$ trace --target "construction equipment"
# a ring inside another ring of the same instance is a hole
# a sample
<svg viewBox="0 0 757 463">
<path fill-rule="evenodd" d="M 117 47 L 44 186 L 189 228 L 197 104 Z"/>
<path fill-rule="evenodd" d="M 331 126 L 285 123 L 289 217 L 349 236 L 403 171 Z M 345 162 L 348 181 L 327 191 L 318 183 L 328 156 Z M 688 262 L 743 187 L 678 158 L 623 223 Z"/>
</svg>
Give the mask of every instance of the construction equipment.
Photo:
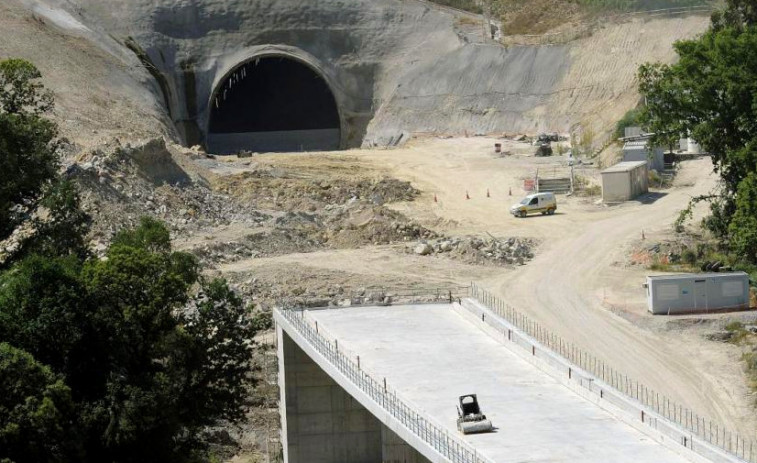
<svg viewBox="0 0 757 463">
<path fill-rule="evenodd" d="M 540 143 L 535 153 L 536 158 L 537 157 L 549 157 L 553 155 L 553 150 L 550 142 L 545 142 L 547 143 Z"/>
<path fill-rule="evenodd" d="M 475 394 L 470 394 L 459 397 L 458 417 L 457 424 L 458 430 L 464 434 L 490 432 L 494 429 L 491 421 L 487 419 L 485 415 L 482 414 Z"/>
</svg>

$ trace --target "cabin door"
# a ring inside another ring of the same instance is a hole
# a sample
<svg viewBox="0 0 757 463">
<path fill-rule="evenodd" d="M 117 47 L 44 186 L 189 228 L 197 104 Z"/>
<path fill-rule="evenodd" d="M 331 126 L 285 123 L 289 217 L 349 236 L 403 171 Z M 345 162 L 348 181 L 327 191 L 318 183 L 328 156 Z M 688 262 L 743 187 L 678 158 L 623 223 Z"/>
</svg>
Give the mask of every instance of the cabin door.
<svg viewBox="0 0 757 463">
<path fill-rule="evenodd" d="M 695 280 L 694 284 L 694 288 L 695 308 L 699 309 L 703 308 L 708 309 L 708 302 L 706 286 L 706 280 Z"/>
</svg>

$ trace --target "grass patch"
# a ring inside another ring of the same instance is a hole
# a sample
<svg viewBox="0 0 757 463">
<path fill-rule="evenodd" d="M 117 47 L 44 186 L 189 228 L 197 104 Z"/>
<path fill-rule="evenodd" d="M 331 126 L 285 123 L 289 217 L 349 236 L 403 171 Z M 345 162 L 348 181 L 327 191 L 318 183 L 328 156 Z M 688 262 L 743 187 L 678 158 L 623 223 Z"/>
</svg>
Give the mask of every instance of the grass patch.
<svg viewBox="0 0 757 463">
<path fill-rule="evenodd" d="M 432 2 L 440 5 L 447 6 L 479 14 L 483 11 L 480 5 L 474 0 L 431 0 Z"/>
<path fill-rule="evenodd" d="M 705 0 L 577 0 L 577 3 L 586 8 L 597 11 L 617 11 L 626 12 L 645 11 L 661 9 L 702 6 L 706 6 L 712 3 Z"/>
</svg>

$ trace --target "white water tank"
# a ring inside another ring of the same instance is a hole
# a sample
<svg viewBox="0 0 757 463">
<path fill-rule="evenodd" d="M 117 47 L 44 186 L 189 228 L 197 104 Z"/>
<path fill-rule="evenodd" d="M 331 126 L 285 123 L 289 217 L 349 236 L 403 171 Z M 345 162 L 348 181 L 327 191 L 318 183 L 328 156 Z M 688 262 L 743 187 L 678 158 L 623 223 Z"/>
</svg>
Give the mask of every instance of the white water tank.
<svg viewBox="0 0 757 463">
<path fill-rule="evenodd" d="M 689 138 L 688 141 L 688 149 L 687 151 L 691 154 L 701 154 L 702 150 L 700 145 L 695 141 L 691 138 Z"/>
</svg>

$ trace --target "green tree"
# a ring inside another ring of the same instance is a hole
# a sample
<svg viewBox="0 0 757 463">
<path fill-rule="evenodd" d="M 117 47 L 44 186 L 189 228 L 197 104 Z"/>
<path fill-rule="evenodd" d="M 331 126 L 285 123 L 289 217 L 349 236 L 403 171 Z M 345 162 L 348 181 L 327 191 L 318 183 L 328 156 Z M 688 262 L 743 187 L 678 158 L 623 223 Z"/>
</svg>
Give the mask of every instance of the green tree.
<svg viewBox="0 0 757 463">
<path fill-rule="evenodd" d="M 640 124 L 640 116 L 641 112 L 638 108 L 634 108 L 626 112 L 626 113 L 616 124 L 614 135 L 615 139 L 625 137 L 625 128 L 630 127 L 636 126 Z"/>
<path fill-rule="evenodd" d="M 0 240 L 6 239 L 21 223 L 30 224 L 35 233 L 23 241 L 21 249 L 0 267 L 0 341 L 0 405 L 0 461 L 163 462 L 204 461 L 206 446 L 203 429 L 222 420 L 234 421 L 242 418 L 247 404 L 252 339 L 256 330 L 240 300 L 223 281 L 202 282 L 198 263 L 192 255 L 172 250 L 169 231 L 161 222 L 145 217 L 137 228 L 117 233 L 104 260 L 93 258 L 87 248 L 88 217 L 81 209 L 75 184 L 60 179 L 56 125 L 42 116 L 52 108 L 52 96 L 39 84 L 40 72 L 23 60 L 0 61 Z"/>
<path fill-rule="evenodd" d="M 59 166 L 58 143 L 57 139 L 58 133 L 56 125 L 41 116 L 51 110 L 53 105 L 51 94 L 43 89 L 39 81 L 41 74 L 32 64 L 23 60 L 11 59 L 0 62 L 0 240 L 7 238 L 29 212 L 33 210 L 42 195 L 44 188 L 57 178 Z"/>
<path fill-rule="evenodd" d="M 0 338 L 29 352 L 63 377 L 71 389 L 86 455 L 81 461 L 146 462 L 193 461 L 202 456 L 205 448 L 203 429 L 222 420 L 233 421 L 243 418 L 250 384 L 252 340 L 256 330 L 240 298 L 221 280 L 202 282 L 194 256 L 172 250 L 166 226 L 152 219 L 143 219 L 138 228 L 120 232 L 103 260 L 80 256 L 48 257 L 29 255 L 0 276 Z"/>
<path fill-rule="evenodd" d="M 57 372 L 66 376 L 68 384 L 78 389 L 90 382 L 89 372 L 79 372 L 86 357 L 97 354 L 101 350 L 85 351 L 96 346 L 87 345 L 84 340 L 90 325 L 91 310 L 85 288 L 80 277 L 81 263 L 73 258 L 50 258 L 33 255 L 23 260 L 10 271 L 0 274 L 0 339 L 32 353 L 37 360 L 51 367 Z"/>
<path fill-rule="evenodd" d="M 74 408 L 69 387 L 47 367 L 39 363 L 29 354 L 6 343 L 0 343 L 0 461 L 18 463 L 45 463 L 77 461 L 81 455 L 74 426 Z"/>
<path fill-rule="evenodd" d="M 77 186 L 70 180 L 59 180 L 46 187 L 38 207 L 39 216 L 34 218 L 32 222 L 35 233 L 24 241 L 21 251 L 14 256 L 14 260 L 20 259 L 27 255 L 36 254 L 48 256 L 62 256 L 73 255 L 84 259 L 90 252 L 87 237 L 91 223 L 91 217 L 81 209 L 79 192 Z"/>
<path fill-rule="evenodd" d="M 732 249 L 738 254 L 753 262 L 757 262 L 757 172 L 751 172 L 739 185 L 736 197 L 736 211 L 729 225 L 729 231 Z"/>
<path fill-rule="evenodd" d="M 712 215 L 705 221 L 706 226 L 732 244 L 734 250 L 752 262 L 757 261 L 754 251 L 757 247 L 757 235 L 741 228 L 753 226 L 757 217 L 756 211 L 748 205 L 748 198 L 753 198 L 754 182 L 746 180 L 757 170 L 757 27 L 754 22 L 757 0 L 728 0 L 726 9 L 713 15 L 713 26 L 698 39 L 677 42 L 674 46 L 679 58 L 675 65 L 648 64 L 641 67 L 639 72 L 640 89 L 648 101 L 643 116 L 650 130 L 658 133 L 660 137 L 676 138 L 683 134 L 690 134 L 711 156 L 715 171 L 719 173 L 722 185 L 716 199 L 711 202 Z"/>
<path fill-rule="evenodd" d="M 182 368 L 195 371 L 191 385 L 185 391 L 181 401 L 185 408 L 188 423 L 193 423 L 195 427 L 206 426 L 221 418 L 233 421 L 242 420 L 248 402 L 253 341 L 257 328 L 251 315 L 245 307 L 241 298 L 230 289 L 225 280 L 216 279 L 202 285 L 203 289 L 193 300 L 188 309 L 182 313 L 181 318 L 187 344 L 185 363 Z"/>
</svg>

